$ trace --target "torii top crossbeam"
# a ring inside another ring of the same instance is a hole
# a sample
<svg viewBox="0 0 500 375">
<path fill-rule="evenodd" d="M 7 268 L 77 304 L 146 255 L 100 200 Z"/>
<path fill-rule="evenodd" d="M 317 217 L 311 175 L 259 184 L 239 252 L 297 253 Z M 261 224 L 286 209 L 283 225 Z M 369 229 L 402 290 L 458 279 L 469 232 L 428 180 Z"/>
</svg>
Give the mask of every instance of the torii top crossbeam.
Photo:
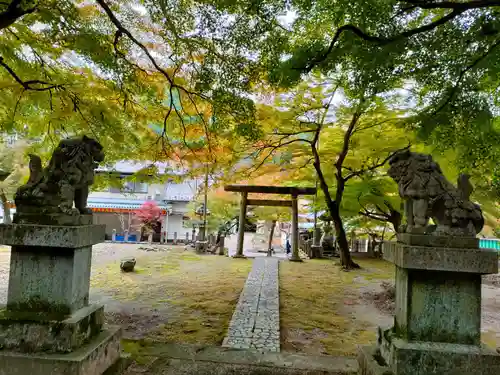
<svg viewBox="0 0 500 375">
<path fill-rule="evenodd" d="M 235 192 L 258 193 L 268 194 L 297 195 L 312 195 L 316 194 L 316 188 L 310 187 L 296 187 L 274 186 L 252 185 L 226 185 L 224 188 L 225 191 Z"/>
</svg>

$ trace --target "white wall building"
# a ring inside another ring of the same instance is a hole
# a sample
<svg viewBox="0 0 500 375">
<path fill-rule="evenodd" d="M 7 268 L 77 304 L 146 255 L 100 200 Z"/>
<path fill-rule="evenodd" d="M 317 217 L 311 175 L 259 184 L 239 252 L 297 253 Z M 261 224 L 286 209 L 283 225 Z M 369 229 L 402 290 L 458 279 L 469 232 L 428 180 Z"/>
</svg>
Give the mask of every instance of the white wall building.
<svg viewBox="0 0 500 375">
<path fill-rule="evenodd" d="M 88 205 L 94 212 L 94 224 L 106 224 L 106 235 L 109 240 L 115 228 L 118 237 L 123 236 L 125 230 L 129 230 L 130 240 L 135 235 L 137 241 L 140 241 L 140 230 L 134 223 L 134 211 L 147 201 L 153 201 L 162 209 L 161 232 L 171 242 L 176 235 L 178 239 L 186 239 L 186 234 L 190 239 L 192 235 L 192 227 L 187 216 L 189 203 L 194 200 L 201 183 L 201 181 L 194 179 L 187 179 L 180 183 L 175 183 L 171 181 L 164 183 L 131 182 L 125 181 L 122 189 L 110 187 L 100 191 L 93 191 L 89 196 Z M 124 177 L 130 176 L 145 167 L 145 163 L 119 162 L 111 168 L 102 167 L 98 169 L 96 173 L 112 173 Z M 167 165 L 159 162 L 156 167 L 163 173 Z M 155 240 L 159 242 L 160 232 L 155 235 Z"/>
</svg>

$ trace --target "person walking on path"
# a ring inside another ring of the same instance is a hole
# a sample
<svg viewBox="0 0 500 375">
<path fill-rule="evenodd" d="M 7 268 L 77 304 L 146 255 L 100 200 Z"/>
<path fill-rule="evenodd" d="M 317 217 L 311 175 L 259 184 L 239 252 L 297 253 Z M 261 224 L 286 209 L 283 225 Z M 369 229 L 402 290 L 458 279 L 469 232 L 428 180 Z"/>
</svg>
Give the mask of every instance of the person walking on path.
<svg viewBox="0 0 500 375">
<path fill-rule="evenodd" d="M 290 255 L 291 251 L 291 245 L 288 238 L 287 237 L 286 244 L 286 252 L 287 256 Z"/>
</svg>

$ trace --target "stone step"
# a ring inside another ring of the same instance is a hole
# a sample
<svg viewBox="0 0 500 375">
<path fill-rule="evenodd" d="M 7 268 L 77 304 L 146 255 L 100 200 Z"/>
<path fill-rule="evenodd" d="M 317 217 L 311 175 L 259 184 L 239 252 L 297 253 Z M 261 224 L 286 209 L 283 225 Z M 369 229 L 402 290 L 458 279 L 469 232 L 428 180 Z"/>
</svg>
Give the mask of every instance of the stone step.
<svg viewBox="0 0 500 375">
<path fill-rule="evenodd" d="M 284 352 L 266 352 L 254 350 L 242 350 L 220 347 L 170 343 L 152 343 L 145 346 L 140 346 L 139 350 L 133 356 L 138 358 L 138 362 L 149 364 L 145 365 L 136 364 L 130 367 L 123 375 L 230 375 L 236 374 L 245 375 L 356 375 L 358 370 L 356 358 L 327 356 L 314 356 Z"/>
</svg>

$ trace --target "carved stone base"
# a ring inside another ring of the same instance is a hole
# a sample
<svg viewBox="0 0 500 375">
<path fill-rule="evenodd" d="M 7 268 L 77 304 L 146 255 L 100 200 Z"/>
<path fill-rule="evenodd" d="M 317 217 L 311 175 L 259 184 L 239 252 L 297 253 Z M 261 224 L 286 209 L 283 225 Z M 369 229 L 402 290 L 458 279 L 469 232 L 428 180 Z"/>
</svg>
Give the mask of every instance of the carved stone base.
<svg viewBox="0 0 500 375">
<path fill-rule="evenodd" d="M 55 214 L 23 213 L 14 213 L 13 224 L 32 224 L 43 225 L 66 226 L 72 226 L 91 225 L 93 222 L 93 216 L 89 214 L 68 215 L 59 213 Z"/>
<path fill-rule="evenodd" d="M 456 248 L 421 246 L 409 245 L 397 242 L 388 242 L 384 244 L 383 253 L 383 258 L 399 267 L 407 269 L 440 271 L 485 274 L 493 274 L 498 272 L 498 255 L 497 251 L 492 249 L 464 248 Z"/>
<path fill-rule="evenodd" d="M 386 330 L 379 329 L 377 346 L 360 348 L 359 355 L 360 375 L 465 375 L 474 374 L 491 375 L 500 373 L 500 355 L 494 351 L 483 346 L 480 341 L 481 331 L 481 275 L 498 272 L 498 255 L 494 250 L 473 248 L 432 246 L 432 239 L 439 239 L 435 242 L 441 245 L 455 240 L 447 238 L 440 242 L 439 237 L 420 238 L 413 235 L 399 237 L 401 242 L 389 244 L 384 247 L 384 259 L 396 265 L 396 286 L 394 327 Z M 416 247 L 416 241 L 422 245 Z"/>
<path fill-rule="evenodd" d="M 423 342 L 417 342 L 409 343 L 402 340 L 394 340 L 391 346 L 391 350 L 387 359 L 382 357 L 376 346 L 363 346 L 358 348 L 359 375 L 469 375 L 473 374 L 490 375 L 500 374 L 500 355 L 489 348 L 466 345 Z"/>
<path fill-rule="evenodd" d="M 445 236 L 422 234 L 398 233 L 397 238 L 398 242 L 413 246 L 437 247 L 454 248 L 460 248 L 475 249 L 479 248 L 479 239 L 474 237 Z"/>
</svg>

